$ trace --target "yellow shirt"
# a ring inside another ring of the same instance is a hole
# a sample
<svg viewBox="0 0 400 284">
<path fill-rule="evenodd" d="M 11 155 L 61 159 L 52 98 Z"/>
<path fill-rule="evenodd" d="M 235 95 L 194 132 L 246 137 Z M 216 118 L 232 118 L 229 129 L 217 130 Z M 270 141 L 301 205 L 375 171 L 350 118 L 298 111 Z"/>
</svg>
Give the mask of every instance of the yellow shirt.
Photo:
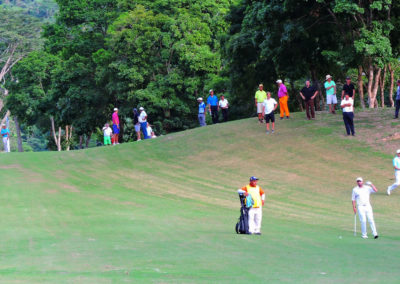
<svg viewBox="0 0 400 284">
<path fill-rule="evenodd" d="M 241 189 L 251 195 L 252 199 L 253 199 L 254 203 L 253 207 L 256 208 L 262 207 L 262 197 L 265 193 L 263 189 L 259 186 L 253 187 L 249 185 L 246 186 Z"/>
<path fill-rule="evenodd" d="M 262 103 L 267 97 L 267 95 L 265 91 L 262 91 L 258 90 L 255 94 L 255 100 L 256 98 L 258 103 Z"/>
</svg>

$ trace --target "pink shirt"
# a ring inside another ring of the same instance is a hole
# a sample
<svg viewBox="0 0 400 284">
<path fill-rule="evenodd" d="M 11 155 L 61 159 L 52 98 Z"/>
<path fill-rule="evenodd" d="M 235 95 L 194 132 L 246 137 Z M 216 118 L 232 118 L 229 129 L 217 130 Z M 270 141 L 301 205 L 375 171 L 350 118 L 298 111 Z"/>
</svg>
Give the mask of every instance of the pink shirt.
<svg viewBox="0 0 400 284">
<path fill-rule="evenodd" d="M 119 125 L 119 119 L 117 111 L 116 113 L 115 111 L 112 115 L 112 121 L 114 125 Z"/>
<path fill-rule="evenodd" d="M 287 95 L 287 89 L 285 85 L 283 84 L 281 84 L 278 91 L 278 96 L 279 98 L 283 97 Z"/>
</svg>

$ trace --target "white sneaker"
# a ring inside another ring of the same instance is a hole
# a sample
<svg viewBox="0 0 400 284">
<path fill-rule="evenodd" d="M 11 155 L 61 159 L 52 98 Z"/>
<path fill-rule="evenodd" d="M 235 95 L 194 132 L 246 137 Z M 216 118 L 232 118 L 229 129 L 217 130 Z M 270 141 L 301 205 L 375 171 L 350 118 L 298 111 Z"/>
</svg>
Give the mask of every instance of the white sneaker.
<svg viewBox="0 0 400 284">
<path fill-rule="evenodd" d="M 368 239 L 368 236 L 366 235 L 362 235 L 361 238 L 366 239 Z"/>
<path fill-rule="evenodd" d="M 390 187 L 388 187 L 387 190 L 387 194 L 389 197 L 391 193 L 390 192 Z"/>
</svg>

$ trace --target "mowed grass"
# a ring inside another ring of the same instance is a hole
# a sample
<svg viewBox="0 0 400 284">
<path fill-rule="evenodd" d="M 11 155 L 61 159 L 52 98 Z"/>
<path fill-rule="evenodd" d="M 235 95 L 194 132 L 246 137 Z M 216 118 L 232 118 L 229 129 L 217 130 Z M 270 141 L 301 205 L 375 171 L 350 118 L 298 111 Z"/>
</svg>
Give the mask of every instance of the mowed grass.
<svg viewBox="0 0 400 284">
<path fill-rule="evenodd" d="M 265 125 L 259 125 L 254 118 L 185 131 L 146 141 L 72 152 L 20 153 L 3 154 L 0 158 L 0 217 L 1 230 L 0 249 L 0 283 L 237 283 L 244 282 L 269 283 L 398 283 L 400 276 L 398 260 L 400 252 L 400 191 L 389 197 L 385 195 L 386 187 L 393 182 L 392 155 L 375 150 L 358 138 L 343 137 L 344 127 L 340 115 L 317 114 L 317 121 L 305 121 L 303 113 L 294 115 L 292 120 L 277 121 L 275 135 L 265 135 Z M 233 230 L 239 214 L 239 202 L 236 190 L 246 184 L 252 174 L 260 178 L 259 184 L 267 191 L 267 200 L 263 212 L 262 236 L 236 235 Z M 371 197 L 379 235 L 378 239 L 361 240 L 358 220 L 357 237 L 353 237 L 353 216 L 351 204 L 351 191 L 358 175 L 373 181 L 380 191 Z M 367 127 L 356 127 L 359 137 L 371 130 Z M 366 124 L 367 115 L 362 118 L 362 125 Z"/>
</svg>

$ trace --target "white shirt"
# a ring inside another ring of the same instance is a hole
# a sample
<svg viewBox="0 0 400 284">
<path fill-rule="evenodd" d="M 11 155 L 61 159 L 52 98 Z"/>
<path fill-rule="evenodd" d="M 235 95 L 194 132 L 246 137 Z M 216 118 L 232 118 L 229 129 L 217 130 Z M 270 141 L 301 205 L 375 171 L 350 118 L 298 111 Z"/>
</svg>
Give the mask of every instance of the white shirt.
<svg viewBox="0 0 400 284">
<path fill-rule="evenodd" d="M 219 107 L 223 108 L 227 108 L 228 106 L 228 100 L 226 99 L 222 100 L 220 100 L 219 103 Z"/>
<path fill-rule="evenodd" d="M 142 111 L 141 112 L 138 118 L 139 123 L 147 122 L 147 118 L 146 117 L 147 115 L 145 111 L 144 110 Z"/>
<path fill-rule="evenodd" d="M 269 99 L 265 99 L 263 102 L 263 106 L 265 109 L 265 114 L 270 114 L 274 109 L 275 105 L 277 105 L 277 101 L 275 99 L 271 98 Z"/>
<path fill-rule="evenodd" d="M 396 156 L 393 160 L 393 166 L 398 167 L 396 168 L 400 168 L 400 158 Z"/>
<path fill-rule="evenodd" d="M 354 106 L 353 99 L 351 98 L 347 99 L 349 100 L 343 99 L 341 102 L 341 106 L 345 104 L 349 104 L 350 102 L 351 106 L 349 107 L 345 107 L 343 108 L 343 112 L 353 112 L 353 104 Z"/>
<path fill-rule="evenodd" d="M 147 134 L 150 138 L 152 136 L 152 132 L 153 132 L 152 128 L 149 126 L 147 126 L 146 130 L 147 132 Z"/>
<path fill-rule="evenodd" d="M 352 201 L 357 201 L 357 206 L 371 205 L 370 204 L 370 194 L 375 192 L 372 188 L 371 186 L 364 185 L 361 187 L 357 186 L 353 188 L 352 195 Z"/>
<path fill-rule="evenodd" d="M 103 130 L 104 136 L 111 136 L 112 132 L 112 129 L 109 127 L 104 127 Z"/>
</svg>

